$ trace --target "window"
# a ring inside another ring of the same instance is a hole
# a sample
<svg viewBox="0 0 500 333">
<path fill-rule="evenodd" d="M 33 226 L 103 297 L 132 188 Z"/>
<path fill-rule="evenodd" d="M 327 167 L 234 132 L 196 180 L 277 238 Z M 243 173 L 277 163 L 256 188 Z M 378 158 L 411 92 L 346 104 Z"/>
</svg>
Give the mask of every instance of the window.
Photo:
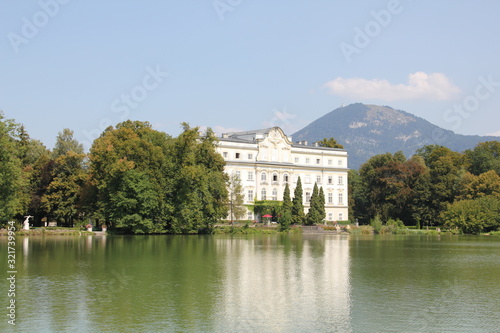
<svg viewBox="0 0 500 333">
<path fill-rule="evenodd" d="M 267 195 L 266 189 L 262 189 L 261 192 L 261 200 L 266 200 L 266 193 Z"/>
<path fill-rule="evenodd" d="M 293 179 L 294 183 L 297 183 L 299 175 L 294 175 L 294 181 Z"/>
<path fill-rule="evenodd" d="M 250 211 L 248 211 L 247 214 L 247 219 L 249 220 L 253 220 L 253 213 Z"/>
<path fill-rule="evenodd" d="M 272 192 L 272 200 L 277 200 L 277 190 L 275 187 Z"/>
<path fill-rule="evenodd" d="M 261 175 L 261 181 L 267 181 L 267 174 L 266 172 L 262 172 Z"/>
<path fill-rule="evenodd" d="M 228 153 L 227 152 L 223 152 L 223 157 L 226 158 L 228 157 Z"/>
<path fill-rule="evenodd" d="M 309 164 L 310 162 L 310 158 L 306 158 L 306 162 L 304 163 Z"/>
<path fill-rule="evenodd" d="M 306 197 L 306 202 L 309 203 L 311 198 L 311 193 L 309 192 L 307 192 L 305 193 Z"/>
<path fill-rule="evenodd" d="M 283 181 L 284 183 L 288 183 L 289 179 L 289 178 L 288 174 L 284 174 L 283 179 Z"/>
<path fill-rule="evenodd" d="M 322 180 L 320 175 L 317 175 L 316 180 L 317 184 L 320 185 Z"/>
<path fill-rule="evenodd" d="M 278 177 L 277 173 L 273 173 L 272 177 L 272 181 L 274 182 L 278 182 Z"/>
<path fill-rule="evenodd" d="M 343 185 L 343 178 L 344 177 L 340 176 L 338 178 L 338 185 Z"/>
<path fill-rule="evenodd" d="M 333 221 L 333 213 L 329 213 L 328 215 L 328 219 L 329 221 Z"/>
<path fill-rule="evenodd" d="M 320 159 L 316 159 L 316 164 L 318 164 L 318 166 L 321 162 L 321 160 Z"/>
<path fill-rule="evenodd" d="M 333 193 L 328 193 L 328 204 L 333 204 Z"/>
<path fill-rule="evenodd" d="M 249 201 L 250 202 L 254 200 L 254 195 L 253 190 L 248 190 L 247 195 L 247 201 Z"/>
<path fill-rule="evenodd" d="M 339 193 L 338 196 L 339 205 L 343 205 L 343 193 Z"/>
<path fill-rule="evenodd" d="M 342 221 L 343 219 L 343 213 L 339 213 L 339 221 Z"/>
<path fill-rule="evenodd" d="M 333 164 L 333 160 L 329 159 L 328 161 L 328 165 L 332 165 Z"/>
<path fill-rule="evenodd" d="M 306 175 L 305 178 L 305 182 L 306 184 L 310 184 L 311 183 L 311 179 L 310 175 Z"/>
<path fill-rule="evenodd" d="M 236 178 L 239 180 L 241 180 L 241 171 L 235 171 Z"/>
<path fill-rule="evenodd" d="M 235 153 L 235 158 L 238 159 L 240 158 L 240 153 Z"/>
<path fill-rule="evenodd" d="M 247 180 L 249 181 L 253 181 L 254 172 L 252 171 L 248 171 L 248 175 Z"/>
<path fill-rule="evenodd" d="M 343 160 L 338 160 L 338 166 L 342 166 L 343 164 Z"/>
<path fill-rule="evenodd" d="M 328 184 L 332 185 L 333 183 L 333 176 L 328 176 Z"/>
<path fill-rule="evenodd" d="M 299 163 L 299 157 L 295 157 L 294 160 L 295 163 Z"/>
<path fill-rule="evenodd" d="M 253 159 L 253 154 L 251 153 L 248 154 L 248 159 L 251 160 Z"/>
</svg>

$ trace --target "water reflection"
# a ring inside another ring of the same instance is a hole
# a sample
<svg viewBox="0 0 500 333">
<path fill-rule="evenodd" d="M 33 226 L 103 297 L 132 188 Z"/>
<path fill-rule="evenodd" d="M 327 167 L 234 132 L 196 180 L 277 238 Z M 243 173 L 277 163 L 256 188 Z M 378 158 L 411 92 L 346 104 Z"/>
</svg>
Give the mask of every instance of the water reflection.
<svg viewBox="0 0 500 333">
<path fill-rule="evenodd" d="M 224 322 L 225 327 L 217 327 L 224 331 L 270 331 L 295 331 L 299 332 L 316 330 L 350 332 L 349 244 L 347 238 L 333 237 L 326 237 L 322 235 L 306 235 L 295 238 L 266 237 L 249 239 L 217 239 L 218 250 L 225 258 L 223 287 L 223 296 L 220 300 L 218 317 L 233 318 L 238 320 Z"/>
<path fill-rule="evenodd" d="M 428 237 L 378 236 L 364 237 L 328 235 L 261 235 L 249 237 L 212 236 L 76 237 L 47 237 L 19 238 L 16 245 L 17 253 L 16 300 L 19 332 L 90 331 L 137 332 L 144 331 L 189 332 L 301 332 L 307 331 L 360 332 L 388 331 L 399 332 L 450 331 L 497 331 L 500 308 L 500 290 L 498 286 L 500 247 L 499 239 L 480 237 Z M 6 238 L 0 238 L 0 250 L 6 252 Z M 0 281 L 0 290 L 7 290 L 7 279 Z M 0 333 L 9 329 L 5 321 L 0 323 Z M 5 268 L 7 258 L 0 256 L 0 264 Z"/>
</svg>

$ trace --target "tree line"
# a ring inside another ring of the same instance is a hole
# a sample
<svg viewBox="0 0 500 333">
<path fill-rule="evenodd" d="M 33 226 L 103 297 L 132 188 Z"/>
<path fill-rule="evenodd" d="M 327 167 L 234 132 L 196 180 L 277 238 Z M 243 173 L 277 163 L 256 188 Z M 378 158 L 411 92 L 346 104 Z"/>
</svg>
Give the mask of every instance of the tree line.
<svg viewBox="0 0 500 333">
<path fill-rule="evenodd" d="M 106 224 L 109 228 L 129 233 L 197 233 L 209 231 L 214 223 L 227 216 L 228 208 L 227 176 L 224 172 L 225 161 L 216 150 L 217 138 L 210 128 L 202 134 L 198 127 L 191 128 L 187 123 L 182 124 L 183 132 L 175 138 L 153 129 L 150 123 L 138 121 L 125 121 L 113 127 L 108 127 L 93 143 L 89 153 L 84 153 L 83 146 L 74 139 L 72 130 L 65 129 L 57 135 L 55 148 L 50 152 L 40 141 L 30 138 L 24 127 L 0 114 L 0 222 L 5 223 L 13 218 L 21 222 L 26 214 L 34 216 L 34 224 L 41 226 L 47 221 L 56 221 L 59 226 L 75 226 L 81 224 Z"/>
<path fill-rule="evenodd" d="M 57 221 L 58 225 L 69 226 L 88 223 L 105 224 L 110 228 L 132 233 L 196 233 L 209 231 L 216 222 L 229 216 L 231 220 L 244 214 L 243 197 L 238 180 L 224 173 L 224 159 L 216 150 L 217 138 L 210 129 L 202 133 L 184 122 L 182 134 L 175 138 L 154 129 L 148 122 L 126 121 L 105 130 L 93 143 L 89 153 L 84 153 L 83 146 L 74 139 L 72 130 L 65 129 L 57 135 L 55 147 L 50 151 L 39 141 L 30 137 L 24 126 L 4 117 L 0 111 L 0 224 L 15 219 L 21 222 L 26 214 L 34 216 L 34 225 L 40 225 L 47 221 Z M 420 228 L 424 226 L 440 226 L 457 229 L 466 233 L 488 232 L 500 228 L 500 141 L 491 141 L 478 144 L 475 148 L 459 153 L 438 145 L 429 145 L 419 149 L 415 155 L 408 159 L 400 152 L 373 156 L 357 170 L 349 170 L 349 217 L 367 223 L 374 219 L 384 221 L 397 221 Z M 292 224 L 311 225 L 321 223 L 325 218 L 325 199 L 322 187 L 314 186 L 308 213 L 304 213 L 302 186 L 299 178 L 292 197 L 287 184 L 282 202 L 255 201 L 254 212 L 276 216 L 284 230 Z M 341 147 L 333 138 L 322 140 L 321 145 Z"/>
<path fill-rule="evenodd" d="M 500 229 L 500 141 L 490 141 L 478 144 L 475 148 L 459 153 L 439 145 L 427 145 L 417 151 L 415 155 L 408 159 L 400 152 L 393 154 L 389 153 L 373 156 L 357 170 L 350 170 L 349 175 L 350 216 L 356 218 L 365 223 L 376 218 L 384 222 L 391 220 L 398 220 L 418 228 L 425 226 L 438 226 L 455 229 L 465 233 L 474 233 L 494 231 Z"/>
</svg>

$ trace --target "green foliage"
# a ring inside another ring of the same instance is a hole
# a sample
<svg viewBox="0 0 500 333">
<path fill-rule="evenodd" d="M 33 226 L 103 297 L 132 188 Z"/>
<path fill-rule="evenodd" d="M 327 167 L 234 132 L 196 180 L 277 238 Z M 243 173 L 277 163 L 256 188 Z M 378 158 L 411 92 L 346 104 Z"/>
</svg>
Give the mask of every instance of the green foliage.
<svg viewBox="0 0 500 333">
<path fill-rule="evenodd" d="M 211 228 L 215 222 L 227 216 L 228 210 L 228 194 L 226 185 L 229 177 L 224 172 L 224 159 L 216 150 L 217 137 L 209 128 L 204 135 L 200 136 L 198 127 L 190 128 L 188 124 L 183 123 L 184 131 L 174 142 L 172 154 L 174 158 L 173 173 L 175 196 L 172 197 L 173 214 L 170 228 L 175 233 L 186 233 L 201 232 Z"/>
<path fill-rule="evenodd" d="M 254 213 L 257 215 L 264 215 L 268 214 L 273 216 L 273 218 L 277 218 L 281 211 L 282 202 L 274 200 L 259 200 L 254 202 Z"/>
<path fill-rule="evenodd" d="M 469 170 L 473 175 L 479 175 L 489 171 L 494 170 L 500 177 L 500 141 L 489 141 L 487 142 L 479 143 L 474 149 L 465 151 L 465 154 L 468 159 L 470 163 Z"/>
<path fill-rule="evenodd" d="M 93 187 L 97 190 L 97 201 L 93 204 L 97 209 L 96 217 L 100 217 L 112 228 L 116 228 L 126 232 L 141 233 L 195 233 L 207 231 L 217 221 L 227 216 L 228 208 L 227 175 L 223 172 L 224 160 L 216 150 L 216 137 L 210 129 L 203 134 L 199 134 L 199 128 L 192 128 L 185 124 L 183 133 L 177 139 L 172 139 L 164 133 L 153 130 L 148 122 L 127 121 L 117 125 L 116 129 L 109 128 L 93 143 L 90 156 Z M 87 186 L 87 193 L 93 193 L 92 186 Z"/>
<path fill-rule="evenodd" d="M 90 151 L 90 168 L 92 176 L 92 183 L 86 189 L 87 195 L 96 191 L 95 201 L 86 204 L 95 207 L 94 216 L 98 218 L 112 229 L 117 228 L 127 232 L 143 233 L 148 232 L 160 232 L 166 230 L 167 220 L 173 209 L 168 197 L 174 190 L 172 184 L 173 173 L 170 152 L 171 140 L 166 134 L 153 130 L 148 122 L 127 121 L 117 125 L 116 129 L 109 127 L 99 138 L 95 140 Z"/>
<path fill-rule="evenodd" d="M 66 127 L 62 132 L 59 132 L 56 141 L 55 146 L 52 152 L 52 158 L 56 159 L 57 158 L 71 151 L 77 154 L 83 154 L 84 150 L 83 145 L 79 143 L 76 139 L 73 138 L 74 132 Z"/>
<path fill-rule="evenodd" d="M 287 184 L 286 182 L 283 196 L 283 200 L 281 212 L 280 226 L 281 230 L 288 230 L 292 221 L 292 203 L 290 195 L 290 191 L 288 183 Z"/>
<path fill-rule="evenodd" d="M 463 175 L 460 186 L 458 199 L 474 199 L 479 197 L 488 196 L 495 196 L 500 197 L 500 176 L 494 170 L 490 170 L 477 176 L 469 172 L 467 172 Z"/>
<path fill-rule="evenodd" d="M 2 113 L 0 111 L 0 222 L 6 222 L 11 219 L 19 210 L 21 202 L 20 191 L 22 187 L 21 168 L 22 167 L 21 160 L 18 155 L 18 145 L 14 139 L 13 128 L 13 121 L 5 120 Z"/>
<path fill-rule="evenodd" d="M 338 143 L 337 140 L 331 137 L 329 138 L 324 138 L 320 141 L 317 142 L 319 146 L 324 147 L 334 148 L 338 148 L 343 149 L 344 147 L 343 145 Z"/>
<path fill-rule="evenodd" d="M 228 192 L 229 202 L 230 220 L 232 221 L 237 220 L 243 218 L 246 212 L 246 209 L 244 205 L 244 196 L 240 178 L 234 173 L 230 177 L 228 183 Z"/>
<path fill-rule="evenodd" d="M 317 183 L 315 183 L 311 197 L 310 202 L 310 207 L 308 212 L 306 216 L 306 225 L 314 225 L 318 224 L 322 222 L 322 216 L 321 199 L 319 196 L 319 192 L 318 188 Z M 324 210 L 324 206 L 323 204 L 323 208 Z"/>
<path fill-rule="evenodd" d="M 320 221 L 324 221 L 326 218 L 326 211 L 325 207 L 326 201 L 325 195 L 322 187 L 319 188 L 318 201 L 318 208 Z"/>
<path fill-rule="evenodd" d="M 370 221 L 370 225 L 373 229 L 375 233 L 379 233 L 382 227 L 383 223 L 379 215 L 377 215 L 372 219 Z"/>
<path fill-rule="evenodd" d="M 427 185 L 423 180 L 427 171 L 425 166 L 422 161 L 415 159 L 406 160 L 403 154 L 399 152 L 393 155 L 389 153 L 382 155 L 377 155 L 373 157 L 361 167 L 359 174 L 360 181 L 354 184 L 357 188 L 357 192 L 354 193 L 356 204 L 360 209 L 361 215 L 366 220 L 367 217 L 379 215 L 381 219 L 387 220 L 391 217 L 409 220 L 414 220 L 420 206 L 415 203 L 416 198 L 425 190 Z"/>
<path fill-rule="evenodd" d="M 470 233 L 477 234 L 481 232 L 486 232 L 494 230 L 500 227 L 500 198 L 491 196 L 484 196 L 476 199 L 462 200 L 449 204 L 447 208 L 441 215 L 445 227 L 450 228 L 457 228 L 464 233 Z"/>
<path fill-rule="evenodd" d="M 294 197 L 292 203 L 292 218 L 291 220 L 292 224 L 301 225 L 305 222 L 305 216 L 303 202 L 303 193 L 300 176 L 298 178 L 297 183 L 294 192 Z"/>
<path fill-rule="evenodd" d="M 396 228 L 405 228 L 404 222 L 399 219 L 394 219 L 390 218 L 386 223 L 387 226 L 392 226 Z"/>
<path fill-rule="evenodd" d="M 49 216 L 53 217 L 66 226 L 71 226 L 78 215 L 78 205 L 80 198 L 80 190 L 85 181 L 87 176 L 83 164 L 86 154 L 78 154 L 70 150 L 63 155 L 60 155 L 54 162 L 54 166 L 52 170 L 51 179 L 41 200 L 43 207 Z"/>
</svg>

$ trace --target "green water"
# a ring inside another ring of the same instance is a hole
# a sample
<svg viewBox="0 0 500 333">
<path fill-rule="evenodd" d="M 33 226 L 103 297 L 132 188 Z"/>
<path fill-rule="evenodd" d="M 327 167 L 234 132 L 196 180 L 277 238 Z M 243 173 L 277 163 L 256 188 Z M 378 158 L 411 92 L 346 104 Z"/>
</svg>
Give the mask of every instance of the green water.
<svg viewBox="0 0 500 333">
<path fill-rule="evenodd" d="M 1 332 L 247 332 L 500 332 L 500 238 L 444 236 L 440 237 L 412 236 L 264 235 L 247 237 L 213 236 L 191 236 L 19 237 L 16 243 L 16 327 L 8 324 L 7 241 L 5 237 L 0 238 L 0 263 L 3 277 L 0 287 L 3 312 L 0 327 Z"/>
</svg>

